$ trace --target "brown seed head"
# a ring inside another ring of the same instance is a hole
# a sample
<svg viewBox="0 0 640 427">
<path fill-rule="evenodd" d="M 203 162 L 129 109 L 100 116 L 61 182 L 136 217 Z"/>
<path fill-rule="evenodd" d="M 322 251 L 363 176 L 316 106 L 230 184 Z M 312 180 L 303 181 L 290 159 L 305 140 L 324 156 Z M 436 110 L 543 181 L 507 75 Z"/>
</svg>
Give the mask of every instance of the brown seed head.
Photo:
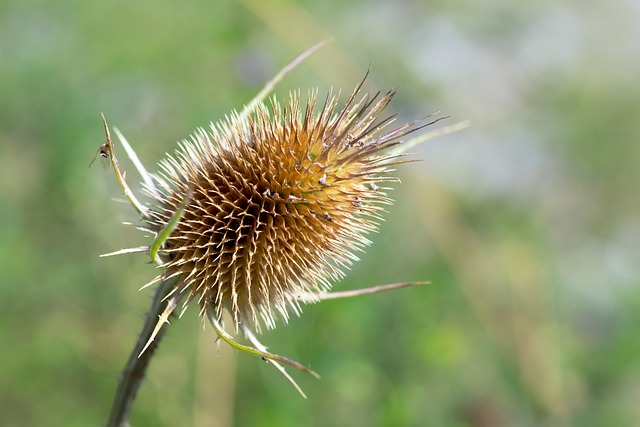
<svg viewBox="0 0 640 427">
<path fill-rule="evenodd" d="M 232 313 L 236 327 L 242 321 L 259 331 L 262 324 L 273 329 L 277 317 L 287 320 L 289 312 L 299 313 L 301 298 L 327 289 L 357 257 L 353 254 L 370 243 L 365 234 L 375 230 L 384 206 L 391 201 L 378 184 L 398 180 L 387 176 L 391 165 L 397 163 L 397 156 L 383 153 L 401 137 L 421 127 L 410 124 L 385 133 L 381 130 L 393 120 L 379 117 L 395 93 L 357 99 L 362 82 L 341 109 L 337 108 L 337 98 L 330 93 L 317 113 L 315 93 L 309 96 L 306 105 L 302 107 L 299 94 L 292 94 L 287 104 L 282 107 L 273 99 L 270 110 L 261 104 L 254 114 L 243 120 L 235 116 L 207 131 L 200 129 L 190 139 L 182 142 L 175 156 L 161 162 L 161 173 L 156 176 L 158 192 L 149 192 L 153 199 L 146 227 L 158 234 L 178 209 L 184 207 L 183 215 L 164 246 L 165 277 L 180 276 L 177 292 L 185 293 L 188 302 L 196 299 L 203 313 L 212 308 L 219 320 L 225 308 Z"/>
</svg>

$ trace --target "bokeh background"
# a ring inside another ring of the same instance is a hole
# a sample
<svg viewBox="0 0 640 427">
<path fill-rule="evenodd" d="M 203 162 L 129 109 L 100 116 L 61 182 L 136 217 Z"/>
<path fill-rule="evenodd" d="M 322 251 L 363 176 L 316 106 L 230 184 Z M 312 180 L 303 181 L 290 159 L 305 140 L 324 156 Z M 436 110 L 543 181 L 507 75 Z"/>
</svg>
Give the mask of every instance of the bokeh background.
<svg viewBox="0 0 640 427">
<path fill-rule="evenodd" d="M 413 151 L 421 161 L 401 167 L 394 205 L 369 251 L 336 288 L 347 289 L 408 280 L 432 280 L 427 286 L 307 307 L 302 317 L 262 337 L 272 350 L 305 363 L 323 375 L 321 381 L 293 372 L 309 399 L 303 400 L 288 383 L 259 359 L 215 346 L 212 329 L 203 330 L 194 309 L 171 324 L 133 409 L 132 426 L 568 426 L 637 425 L 640 421 L 640 29 L 640 3 L 634 0 L 566 2 L 457 1 L 332 1 L 253 0 L 231 1 L 5 1 L 0 2 L 0 424 L 8 426 L 97 426 L 104 425 L 119 373 L 138 334 L 152 292 L 137 289 L 157 273 L 142 255 L 98 259 L 99 254 L 144 243 L 141 233 L 119 222 L 137 220 L 122 198 L 113 173 L 87 164 L 104 139 L 100 113 L 125 134 L 149 169 L 194 129 L 244 105 L 277 70 L 305 48 L 330 36 L 335 40 L 295 70 L 275 91 L 281 97 L 291 90 L 336 87 L 349 92 L 371 64 L 370 90 L 399 89 L 392 107 L 403 122 L 438 110 L 451 116 L 447 124 L 470 120 L 468 129 L 431 140 Z M 139 179 L 121 154 L 131 184 Z"/>
</svg>

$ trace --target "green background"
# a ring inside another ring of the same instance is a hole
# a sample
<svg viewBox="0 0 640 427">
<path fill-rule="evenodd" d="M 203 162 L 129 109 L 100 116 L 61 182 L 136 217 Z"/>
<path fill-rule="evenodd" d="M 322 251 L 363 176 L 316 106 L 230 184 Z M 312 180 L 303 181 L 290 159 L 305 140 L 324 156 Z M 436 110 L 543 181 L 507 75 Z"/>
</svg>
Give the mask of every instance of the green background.
<svg viewBox="0 0 640 427">
<path fill-rule="evenodd" d="M 438 110 L 450 116 L 449 124 L 470 120 L 470 128 L 429 141 L 414 151 L 420 161 L 400 167 L 401 185 L 391 194 L 396 200 L 372 246 L 335 289 L 348 289 L 408 280 L 432 280 L 432 285 L 306 307 L 302 317 L 261 337 L 272 351 L 294 358 L 320 372 L 320 381 L 294 371 L 309 399 L 303 400 L 283 378 L 257 358 L 216 347 L 211 327 L 204 330 L 193 309 L 171 325 L 135 404 L 132 426 L 571 426 L 632 425 L 640 422 L 640 227 L 639 215 L 640 135 L 640 8 L 633 0 L 608 2 L 412 1 L 126 1 L 0 1 L 0 424 L 8 426 L 103 426 L 119 373 L 138 334 L 152 291 L 137 289 L 157 273 L 142 255 L 98 259 L 99 254 L 148 243 L 140 233 L 120 221 L 137 221 L 131 208 L 114 200 L 123 198 L 112 172 L 86 166 L 104 138 L 100 113 L 125 134 L 149 169 L 191 131 L 244 105 L 278 69 L 305 48 L 330 36 L 335 40 L 289 75 L 276 91 L 281 98 L 291 90 L 336 87 L 348 93 L 370 66 L 369 90 L 399 89 L 392 106 L 401 123 Z M 134 169 L 123 161 L 135 190 L 139 189 Z"/>
</svg>

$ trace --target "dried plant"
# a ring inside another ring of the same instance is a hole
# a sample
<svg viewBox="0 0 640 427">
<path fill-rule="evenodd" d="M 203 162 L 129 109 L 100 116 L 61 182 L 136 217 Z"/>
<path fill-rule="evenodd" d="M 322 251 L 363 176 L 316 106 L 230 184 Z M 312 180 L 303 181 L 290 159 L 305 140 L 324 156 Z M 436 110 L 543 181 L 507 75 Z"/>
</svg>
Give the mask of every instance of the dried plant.
<svg viewBox="0 0 640 427">
<path fill-rule="evenodd" d="M 161 273 L 142 288 L 159 283 L 143 332 L 124 372 L 112 410 L 109 426 L 123 425 L 146 367 L 168 320 L 180 304 L 182 313 L 191 303 L 198 304 L 202 319 L 208 319 L 219 338 L 236 348 L 262 357 L 274 366 L 305 396 L 281 363 L 318 375 L 299 363 L 267 351 L 254 334 L 264 327 L 275 328 L 278 318 L 286 322 L 291 312 L 299 315 L 303 304 L 419 284 L 425 282 L 406 282 L 347 292 L 329 292 L 332 283 L 343 277 L 343 270 L 357 260 L 356 253 L 370 243 L 366 235 L 375 230 L 386 204 L 392 203 L 386 193 L 388 183 L 399 181 L 391 175 L 393 166 L 406 161 L 398 147 L 400 139 L 441 119 L 423 119 L 389 130 L 395 117 L 381 117 L 395 92 L 362 95 L 363 78 L 341 108 L 336 96 L 330 93 L 319 103 L 316 93 L 311 93 L 305 101 L 295 92 L 284 105 L 272 99 L 269 107 L 262 102 L 267 92 L 295 65 L 319 46 L 313 46 L 290 63 L 242 113 L 234 114 L 207 130 L 199 129 L 187 140 L 181 142 L 175 154 L 160 162 L 160 173 L 149 175 L 120 131 L 116 133 L 142 177 L 149 202 L 143 205 L 129 188 L 117 159 L 106 121 L 103 117 L 107 141 L 96 154 L 111 162 L 125 195 L 141 216 L 142 228 L 155 238 L 150 245 L 121 250 L 107 255 L 144 252 L 160 267 Z M 224 311 L 230 312 L 233 324 L 227 329 L 222 321 Z M 240 330 L 252 345 L 241 344 L 236 338 Z"/>
</svg>

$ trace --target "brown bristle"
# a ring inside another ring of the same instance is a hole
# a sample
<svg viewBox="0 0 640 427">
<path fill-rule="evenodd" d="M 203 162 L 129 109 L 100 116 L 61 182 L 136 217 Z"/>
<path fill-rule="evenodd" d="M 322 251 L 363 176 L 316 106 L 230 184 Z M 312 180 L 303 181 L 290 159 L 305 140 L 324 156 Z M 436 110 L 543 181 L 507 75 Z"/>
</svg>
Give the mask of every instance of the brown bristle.
<svg viewBox="0 0 640 427">
<path fill-rule="evenodd" d="M 397 180 L 386 176 L 391 162 L 397 163 L 396 156 L 385 154 L 385 150 L 398 143 L 397 139 L 418 128 L 409 124 L 384 134 L 381 130 L 393 120 L 380 120 L 380 116 L 395 93 L 355 100 L 360 91 L 360 83 L 342 109 L 337 109 L 337 99 L 330 93 L 317 113 L 316 98 L 312 93 L 303 108 L 299 95 L 292 94 L 284 107 L 272 101 L 271 110 L 261 104 L 254 114 L 243 120 L 235 116 L 207 131 L 201 129 L 188 140 L 181 143 L 176 155 L 161 162 L 162 170 L 156 177 L 159 192 L 149 192 L 153 199 L 146 227 L 157 234 L 187 199 L 183 214 L 161 252 L 165 258 L 165 277 L 177 275 L 181 277 L 176 291 L 184 293 L 189 301 L 197 301 L 202 313 L 213 308 L 219 320 L 225 308 L 232 313 L 235 323 L 245 322 L 258 332 L 263 324 L 272 329 L 277 317 L 287 320 L 289 312 L 299 313 L 302 297 L 308 302 L 309 294 L 326 290 L 356 258 L 354 253 L 369 244 L 366 234 L 375 230 L 383 207 L 391 201 L 377 184 Z"/>
</svg>

